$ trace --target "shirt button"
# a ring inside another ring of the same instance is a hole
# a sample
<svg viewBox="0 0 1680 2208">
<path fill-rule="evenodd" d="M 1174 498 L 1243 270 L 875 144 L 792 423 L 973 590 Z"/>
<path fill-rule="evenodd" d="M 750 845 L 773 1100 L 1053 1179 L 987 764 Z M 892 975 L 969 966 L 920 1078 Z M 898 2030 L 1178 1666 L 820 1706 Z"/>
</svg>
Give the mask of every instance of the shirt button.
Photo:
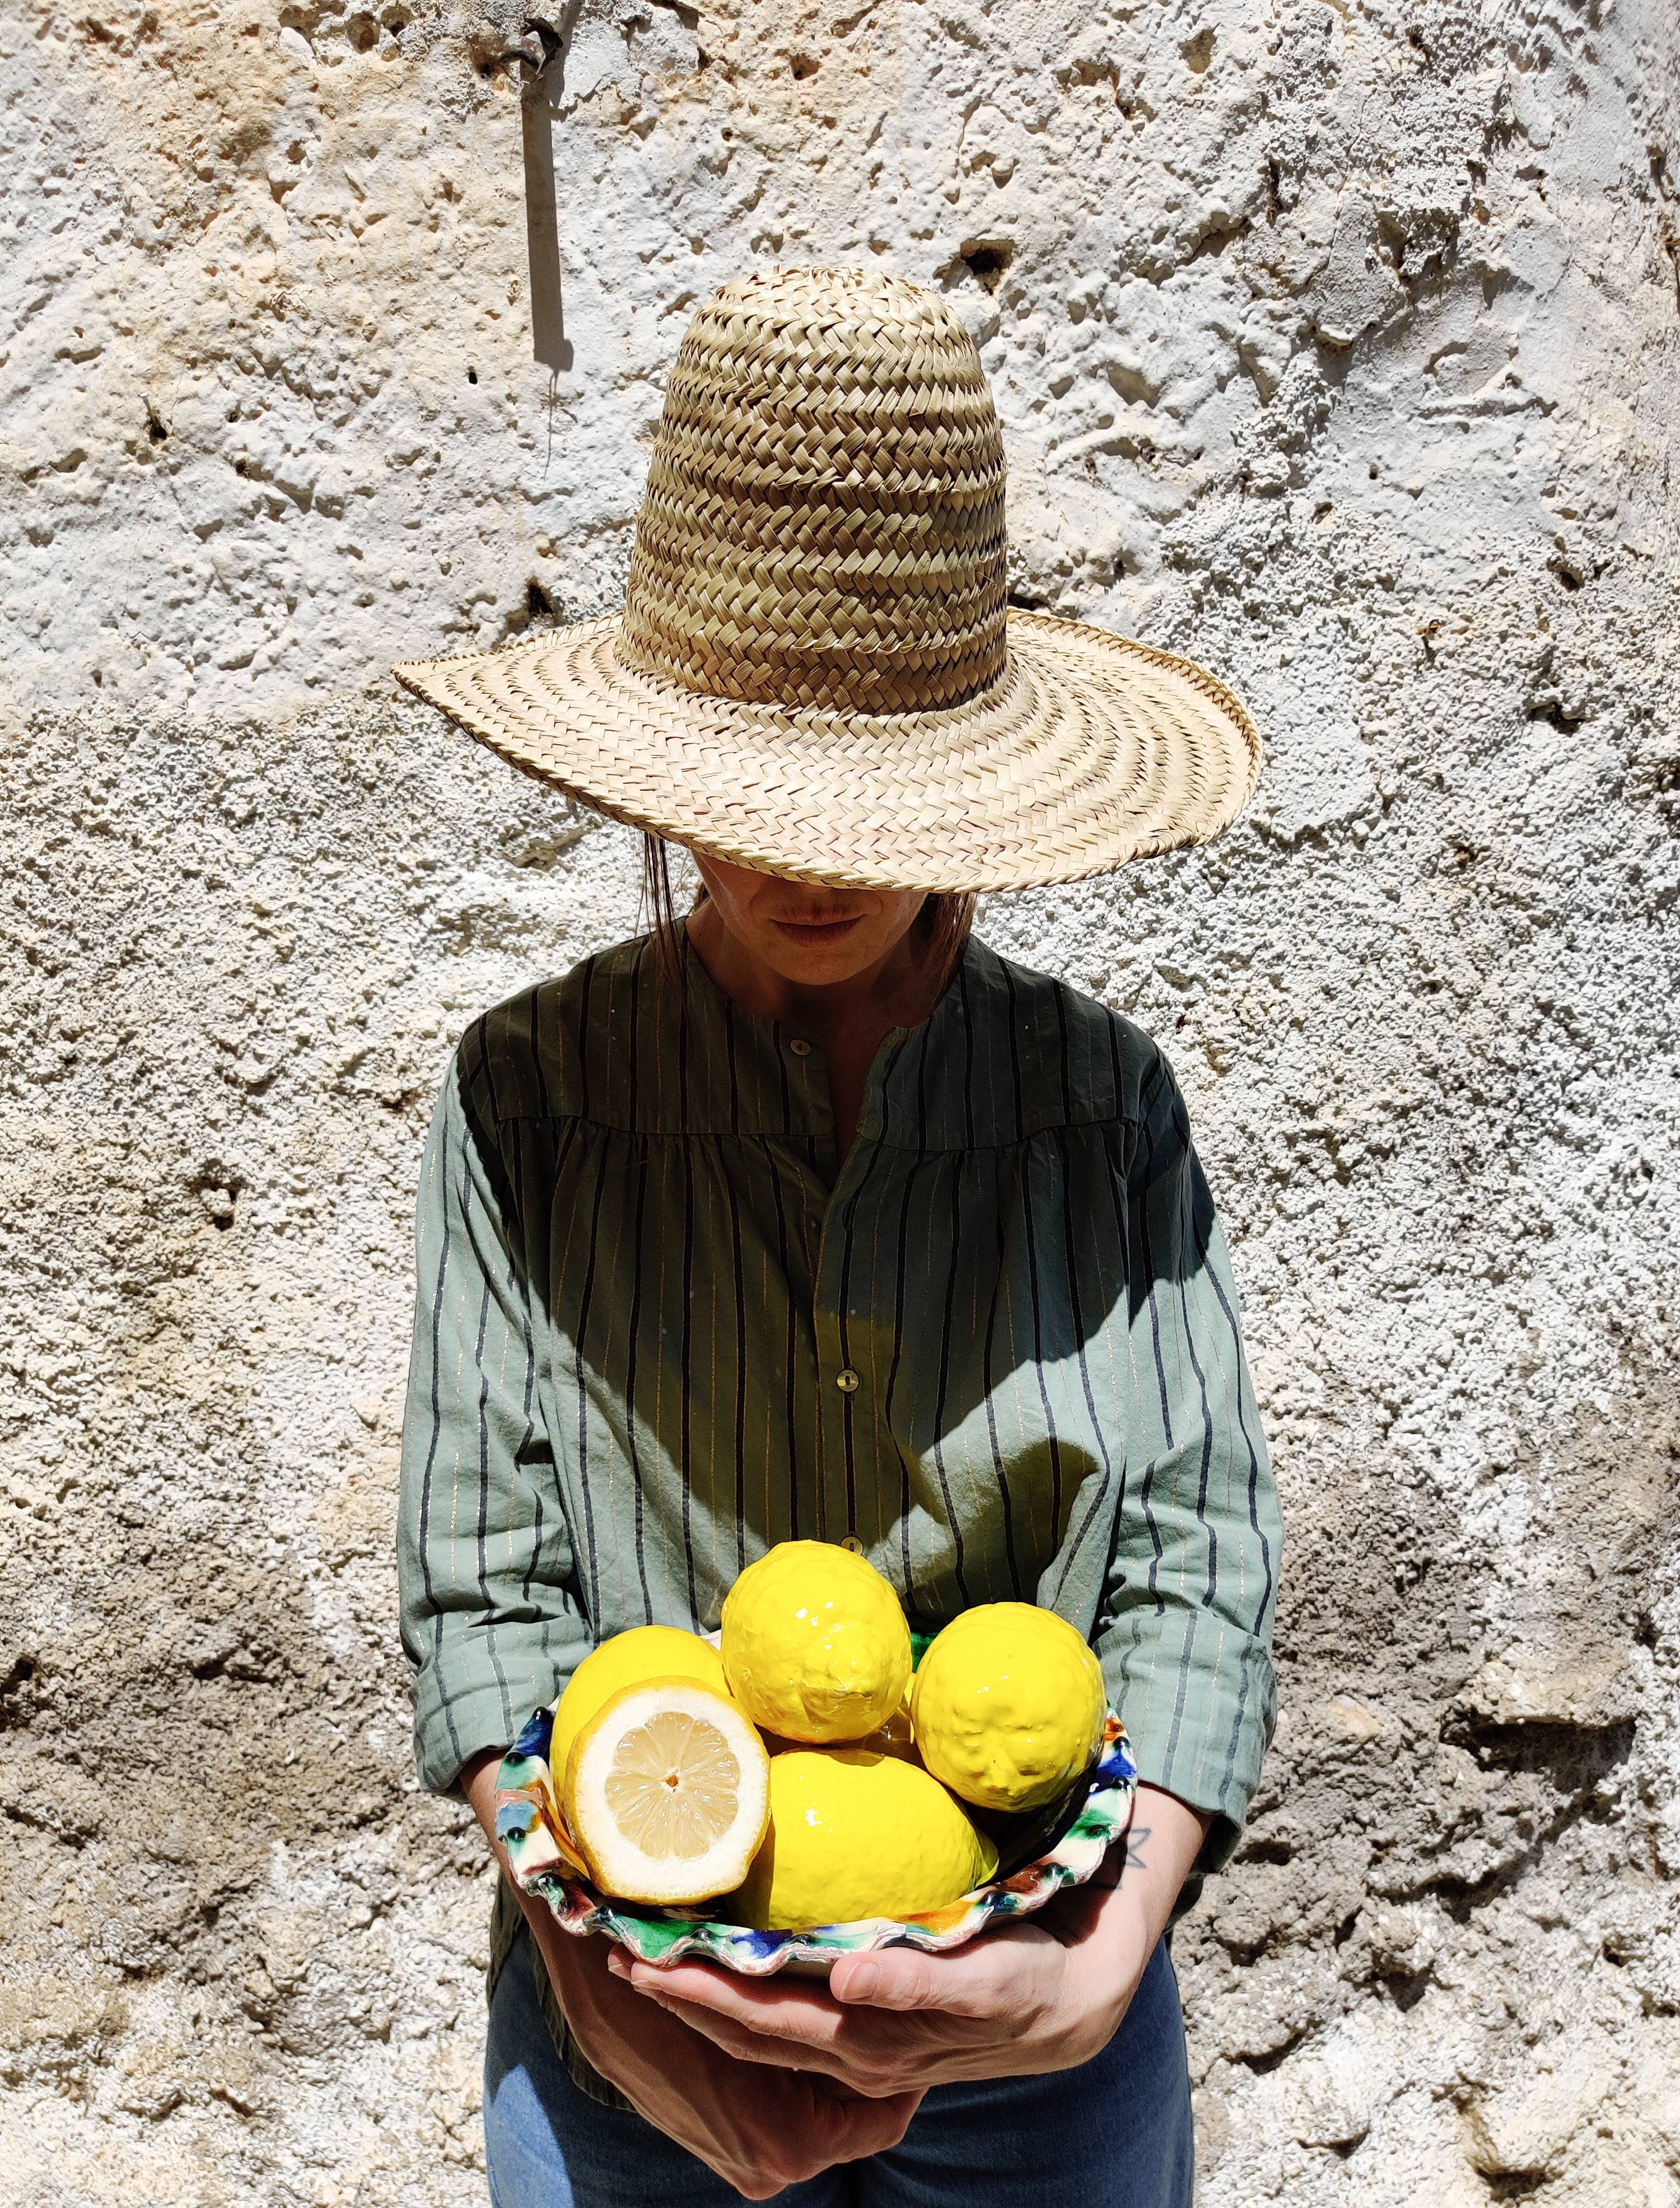
<svg viewBox="0 0 1680 2208">
<path fill-rule="evenodd" d="M 812 1047 L 808 1041 L 796 1038 L 790 1042 L 789 1048 L 793 1054 L 802 1059 L 810 1055 Z"/>
<path fill-rule="evenodd" d="M 848 1534 L 840 1543 L 841 1547 L 845 1551 L 855 1555 L 861 1556 L 864 1552 L 864 1545 L 860 1539 L 854 1534 Z"/>
<path fill-rule="evenodd" d="M 860 1384 L 859 1374 L 852 1368 L 847 1367 L 841 1370 L 836 1376 L 836 1385 L 843 1393 L 849 1394 L 855 1391 Z"/>
</svg>

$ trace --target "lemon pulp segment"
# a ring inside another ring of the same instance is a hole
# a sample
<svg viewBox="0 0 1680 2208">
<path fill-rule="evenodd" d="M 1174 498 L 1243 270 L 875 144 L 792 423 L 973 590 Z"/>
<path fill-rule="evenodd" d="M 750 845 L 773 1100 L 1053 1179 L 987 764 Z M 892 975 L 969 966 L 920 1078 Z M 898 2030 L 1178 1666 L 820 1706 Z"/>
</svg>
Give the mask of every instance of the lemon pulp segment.
<svg viewBox="0 0 1680 2208">
<path fill-rule="evenodd" d="M 733 1825 L 738 1808 L 741 1767 L 721 1730 L 688 1711 L 661 1710 L 618 1738 L 604 1783 L 605 1796 L 621 1831 L 647 1855 L 692 1860 L 704 1854 Z"/>
</svg>

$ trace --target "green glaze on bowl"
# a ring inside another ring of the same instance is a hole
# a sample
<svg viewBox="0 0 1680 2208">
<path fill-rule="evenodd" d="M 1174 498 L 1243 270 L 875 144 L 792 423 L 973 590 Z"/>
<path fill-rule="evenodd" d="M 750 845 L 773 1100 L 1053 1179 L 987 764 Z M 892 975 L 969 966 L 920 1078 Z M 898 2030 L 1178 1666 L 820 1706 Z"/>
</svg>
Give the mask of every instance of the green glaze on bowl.
<svg viewBox="0 0 1680 2208">
<path fill-rule="evenodd" d="M 536 1710 L 500 1768 L 496 1827 L 519 1887 L 545 1902 L 564 1929 L 575 1934 L 603 1933 L 651 1964 L 701 1959 L 750 1976 L 765 1976 L 787 1968 L 798 1975 L 824 1972 L 841 1956 L 902 1943 L 931 1952 L 954 1951 L 993 1925 L 1033 1913 L 1063 1890 L 1088 1881 L 1129 1824 L 1137 1779 L 1136 1767 L 1118 1716 L 1108 1713 L 1102 1748 L 1087 1779 L 1083 1797 L 1069 1800 L 1045 1852 L 950 1905 L 907 1919 L 869 1919 L 792 1932 L 763 1932 L 710 1917 L 704 1905 L 689 1909 L 630 1903 L 603 1895 L 592 1883 L 568 1838 L 548 1761 L 554 1712 Z"/>
</svg>

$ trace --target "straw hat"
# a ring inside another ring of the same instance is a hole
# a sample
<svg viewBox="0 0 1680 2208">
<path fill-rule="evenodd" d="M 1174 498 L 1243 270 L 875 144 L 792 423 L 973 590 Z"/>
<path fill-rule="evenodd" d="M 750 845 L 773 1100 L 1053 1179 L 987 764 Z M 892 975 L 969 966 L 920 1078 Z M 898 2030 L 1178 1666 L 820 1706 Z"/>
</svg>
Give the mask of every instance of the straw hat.
<svg viewBox="0 0 1680 2208">
<path fill-rule="evenodd" d="M 1254 723 L 1230 690 L 1192 663 L 1096 628 L 1006 608 L 1004 451 L 991 393 L 973 340 L 941 301 L 905 281 L 873 273 L 803 268 L 761 273 L 726 285 L 689 323 L 670 377 L 636 535 L 624 611 L 488 653 L 398 666 L 397 675 L 513 764 L 606 813 L 722 859 L 790 878 L 843 886 L 968 891 L 1070 881 L 1211 837 L 1230 824 L 1252 789 L 1261 751 Z"/>
</svg>

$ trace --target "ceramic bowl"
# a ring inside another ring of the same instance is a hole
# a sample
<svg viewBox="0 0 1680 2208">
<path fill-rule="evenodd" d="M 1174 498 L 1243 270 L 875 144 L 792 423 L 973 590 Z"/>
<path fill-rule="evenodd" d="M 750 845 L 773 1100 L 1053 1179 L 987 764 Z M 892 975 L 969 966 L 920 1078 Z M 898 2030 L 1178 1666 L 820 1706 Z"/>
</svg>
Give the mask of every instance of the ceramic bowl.
<svg viewBox="0 0 1680 2208">
<path fill-rule="evenodd" d="M 544 1901 L 567 1932 L 604 1934 L 654 1965 L 698 1958 L 755 1977 L 785 1970 L 801 1975 L 824 1974 L 840 1956 L 900 1944 L 933 1952 L 951 1952 L 995 1925 L 1031 1914 L 1064 1889 L 1088 1881 L 1129 1823 L 1137 1773 L 1119 1719 L 1110 1711 L 1099 1758 L 1065 1797 L 1030 1824 L 992 1828 L 1000 1851 L 999 1875 L 954 1903 L 903 1919 L 869 1919 L 790 1932 L 763 1932 L 707 1917 L 707 1905 L 667 1907 L 616 1900 L 595 1887 L 568 1838 L 548 1760 L 554 1712 L 537 1710 L 500 1767 L 496 1827 L 520 1889 Z"/>
</svg>

